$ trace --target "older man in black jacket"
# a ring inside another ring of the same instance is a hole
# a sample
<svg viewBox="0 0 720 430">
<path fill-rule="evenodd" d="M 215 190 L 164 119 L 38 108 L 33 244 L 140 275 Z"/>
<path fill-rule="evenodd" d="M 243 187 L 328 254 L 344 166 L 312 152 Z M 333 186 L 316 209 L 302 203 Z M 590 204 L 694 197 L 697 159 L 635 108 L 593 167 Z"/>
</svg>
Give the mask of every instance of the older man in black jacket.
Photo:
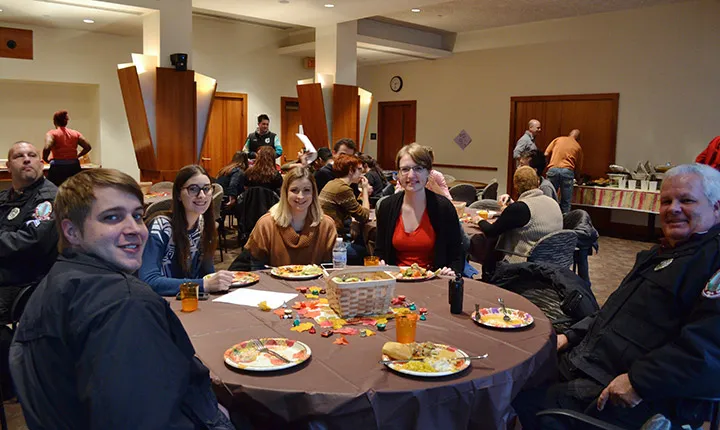
<svg viewBox="0 0 720 430">
<path fill-rule="evenodd" d="M 57 187 L 43 177 L 43 165 L 40 154 L 32 144 L 23 141 L 13 144 L 8 153 L 7 167 L 11 175 L 12 185 L 10 189 L 0 192 L 0 323 L 10 323 L 11 311 L 14 300 L 23 287 L 36 283 L 46 274 L 56 260 L 58 235 L 54 225 L 53 202 L 57 192 Z"/>
<path fill-rule="evenodd" d="M 514 403 L 524 429 L 545 428 L 570 428 L 570 422 L 537 420 L 534 413 L 545 408 L 565 408 L 583 411 L 606 421 L 628 428 L 639 428 L 652 414 L 661 413 L 675 422 L 689 423 L 696 426 L 705 418 L 703 405 L 687 399 L 695 397 L 720 397 L 720 276 L 720 172 L 706 166 L 694 164 L 679 166 L 668 171 L 662 185 L 660 214 L 664 238 L 658 247 L 639 253 L 634 267 L 600 311 L 576 324 L 567 333 L 557 337 L 560 382 L 521 393 Z"/>
</svg>

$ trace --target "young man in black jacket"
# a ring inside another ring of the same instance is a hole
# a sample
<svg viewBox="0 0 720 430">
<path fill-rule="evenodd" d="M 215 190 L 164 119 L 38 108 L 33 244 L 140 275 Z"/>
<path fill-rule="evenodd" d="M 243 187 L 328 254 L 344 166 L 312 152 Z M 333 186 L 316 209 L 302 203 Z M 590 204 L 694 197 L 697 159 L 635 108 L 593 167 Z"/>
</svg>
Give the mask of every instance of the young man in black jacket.
<svg viewBox="0 0 720 430">
<path fill-rule="evenodd" d="M 197 429 L 232 430 L 233 426 L 220 410 L 211 388 L 208 369 L 195 357 L 193 347 L 181 323 L 164 299 L 132 274 L 142 265 L 142 253 L 149 234 L 143 220 L 143 194 L 135 181 L 126 174 L 111 169 L 96 169 L 79 173 L 60 186 L 56 200 L 56 222 L 60 232 L 59 246 L 63 254 L 40 284 L 28 303 L 13 342 L 10 355 L 11 371 L 29 428 L 82 429 Z"/>
</svg>

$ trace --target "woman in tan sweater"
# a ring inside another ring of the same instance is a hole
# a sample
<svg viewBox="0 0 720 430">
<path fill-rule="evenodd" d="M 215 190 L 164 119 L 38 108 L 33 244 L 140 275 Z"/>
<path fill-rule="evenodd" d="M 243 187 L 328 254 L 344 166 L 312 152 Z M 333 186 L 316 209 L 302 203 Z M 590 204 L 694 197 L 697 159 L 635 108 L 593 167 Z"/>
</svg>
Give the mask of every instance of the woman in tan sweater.
<svg viewBox="0 0 720 430">
<path fill-rule="evenodd" d="M 332 261 L 332 251 L 337 235 L 333 219 L 323 213 L 318 198 L 317 186 L 312 175 L 307 168 L 297 167 L 286 174 L 281 189 L 279 202 L 270 208 L 269 212 L 259 219 L 251 233 L 243 253 L 232 263 L 230 270 L 256 270 L 264 267 L 264 265 L 279 266 L 293 264 L 316 264 Z"/>
</svg>

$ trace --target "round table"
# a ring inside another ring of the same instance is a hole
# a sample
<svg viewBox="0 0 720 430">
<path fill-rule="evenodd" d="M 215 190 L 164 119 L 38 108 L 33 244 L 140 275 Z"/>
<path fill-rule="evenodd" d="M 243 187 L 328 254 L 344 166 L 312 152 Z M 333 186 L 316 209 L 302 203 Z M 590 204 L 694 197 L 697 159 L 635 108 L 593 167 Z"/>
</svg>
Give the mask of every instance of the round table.
<svg viewBox="0 0 720 430">
<path fill-rule="evenodd" d="M 292 320 L 283 320 L 271 312 L 263 312 L 256 308 L 209 301 L 200 302 L 199 310 L 189 314 L 179 312 L 181 302 L 171 299 L 171 306 L 177 313 L 192 341 L 198 356 L 210 370 L 218 400 L 234 414 L 241 414 L 250 419 L 257 428 L 275 428 L 314 425 L 320 428 L 367 429 L 391 428 L 438 429 L 504 429 L 511 412 L 510 403 L 521 389 L 542 383 L 554 376 L 556 364 L 555 337 L 551 324 L 538 308 L 521 296 L 479 281 L 465 279 L 464 312 L 460 315 L 450 314 L 447 296 L 447 278 L 438 278 L 431 281 L 396 284 L 395 295 L 405 295 L 419 307 L 428 307 L 427 320 L 418 322 L 416 340 L 450 344 L 472 355 L 490 354 L 488 360 L 474 360 L 470 367 L 461 373 L 441 378 L 416 378 L 399 374 L 378 363 L 384 342 L 395 340 L 394 322 L 390 321 L 387 330 L 368 337 L 346 336 L 349 345 L 337 345 L 332 342 L 338 335 L 325 338 L 320 336 L 322 329 L 316 324 L 317 334 L 291 332 Z M 241 341 L 259 337 L 287 337 L 305 342 L 312 350 L 312 358 L 301 365 L 283 371 L 251 373 L 234 369 L 224 364 L 223 351 Z M 532 313 L 535 323 L 526 329 L 505 331 L 480 327 L 469 318 L 476 302 L 482 307 L 496 307 L 498 297 L 502 297 L 508 307 Z M 281 292 L 295 292 L 295 286 L 325 286 L 324 280 L 296 281 L 279 280 L 261 271 L 261 282 L 249 288 Z M 296 300 L 308 300 L 299 294 Z"/>
</svg>

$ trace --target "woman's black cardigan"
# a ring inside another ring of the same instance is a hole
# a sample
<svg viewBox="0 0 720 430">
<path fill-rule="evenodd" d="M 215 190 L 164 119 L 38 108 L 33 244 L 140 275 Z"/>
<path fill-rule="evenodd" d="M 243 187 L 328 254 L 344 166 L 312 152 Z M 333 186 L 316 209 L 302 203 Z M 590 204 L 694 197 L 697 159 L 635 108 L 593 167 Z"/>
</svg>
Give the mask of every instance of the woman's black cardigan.
<svg viewBox="0 0 720 430">
<path fill-rule="evenodd" d="M 465 261 L 464 251 L 462 245 L 461 229 L 456 210 L 451 202 L 445 197 L 425 189 L 428 215 L 436 236 L 435 248 L 433 263 L 433 269 L 448 267 L 459 273 L 463 272 Z M 396 265 L 396 252 L 392 244 L 392 238 L 401 209 L 405 192 L 401 191 L 390 196 L 380 202 L 380 209 L 376 211 L 377 226 L 375 250 L 375 254 L 390 265 Z"/>
</svg>

